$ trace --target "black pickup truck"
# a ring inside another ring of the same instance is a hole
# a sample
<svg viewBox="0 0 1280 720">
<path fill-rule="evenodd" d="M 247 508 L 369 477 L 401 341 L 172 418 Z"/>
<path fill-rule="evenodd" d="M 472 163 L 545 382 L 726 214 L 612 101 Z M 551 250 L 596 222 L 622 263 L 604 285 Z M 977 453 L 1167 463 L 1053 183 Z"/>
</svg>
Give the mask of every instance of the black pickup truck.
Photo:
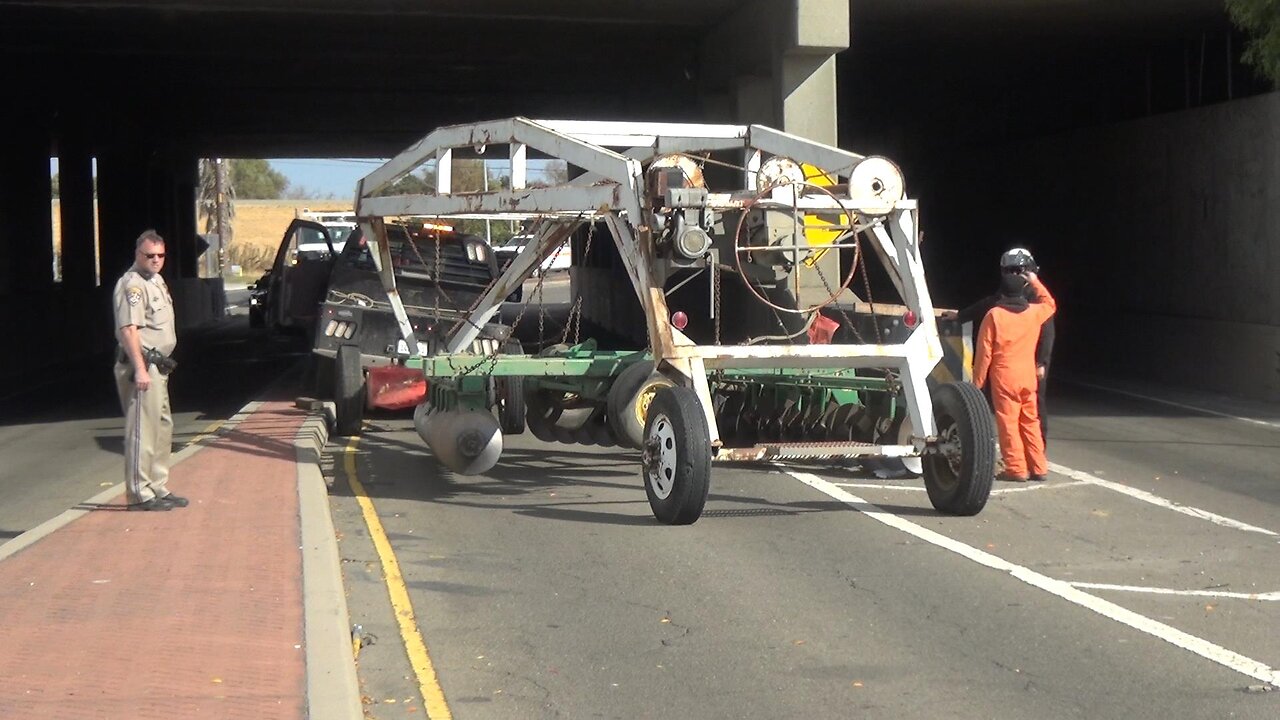
<svg viewBox="0 0 1280 720">
<path fill-rule="evenodd" d="M 313 340 L 317 390 L 331 389 L 338 409 L 337 431 L 342 435 L 357 431 L 366 407 L 379 407 L 379 399 L 366 391 L 366 377 L 371 368 L 391 365 L 410 354 L 384 290 L 362 231 L 357 227 L 335 259 L 318 310 Z M 498 266 L 489 245 L 482 238 L 431 224 L 387 224 L 388 243 L 399 294 L 412 325 L 420 356 L 439 352 L 450 330 L 465 321 L 470 310 L 499 274 Z M 504 346 L 511 334 L 509 326 L 488 323 L 470 348 L 476 354 L 492 354 Z"/>
</svg>

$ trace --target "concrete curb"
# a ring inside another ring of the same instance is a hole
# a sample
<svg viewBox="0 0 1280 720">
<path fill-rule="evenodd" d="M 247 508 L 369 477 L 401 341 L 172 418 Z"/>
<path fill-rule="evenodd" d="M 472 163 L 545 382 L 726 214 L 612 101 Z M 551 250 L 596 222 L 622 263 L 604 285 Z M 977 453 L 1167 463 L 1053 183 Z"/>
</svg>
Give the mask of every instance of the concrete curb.
<svg viewBox="0 0 1280 720">
<path fill-rule="evenodd" d="M 295 439 L 303 569 L 306 680 L 308 716 L 311 720 L 360 720 L 363 716 L 339 553 L 328 500 L 328 491 L 320 465 L 333 412 L 332 403 L 326 403 L 322 413 L 313 412 L 301 426 Z"/>
</svg>

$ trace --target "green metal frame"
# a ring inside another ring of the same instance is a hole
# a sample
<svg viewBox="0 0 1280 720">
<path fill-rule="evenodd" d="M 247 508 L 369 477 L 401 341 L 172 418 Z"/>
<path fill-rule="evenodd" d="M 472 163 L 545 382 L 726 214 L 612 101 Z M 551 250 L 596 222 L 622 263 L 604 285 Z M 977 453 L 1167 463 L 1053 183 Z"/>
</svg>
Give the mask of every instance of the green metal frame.
<svg viewBox="0 0 1280 720">
<path fill-rule="evenodd" d="M 486 409 L 489 403 L 489 377 L 525 377 L 534 388 L 571 393 L 593 400 L 603 400 L 607 395 L 613 379 L 633 363 L 651 359 L 646 351 L 599 351 L 594 340 L 589 340 L 554 356 L 499 354 L 491 356 L 449 355 L 409 358 L 404 365 L 422 369 L 429 382 L 429 399 L 433 406 L 442 409 Z M 890 415 L 895 411 L 899 386 L 888 378 L 852 375 L 850 370 L 726 369 L 716 371 L 711 379 L 713 385 L 741 384 L 758 394 L 773 393 L 775 402 L 793 399 L 802 404 L 818 403 L 825 406 L 827 402 L 867 404 L 867 393 L 888 393 Z"/>
</svg>

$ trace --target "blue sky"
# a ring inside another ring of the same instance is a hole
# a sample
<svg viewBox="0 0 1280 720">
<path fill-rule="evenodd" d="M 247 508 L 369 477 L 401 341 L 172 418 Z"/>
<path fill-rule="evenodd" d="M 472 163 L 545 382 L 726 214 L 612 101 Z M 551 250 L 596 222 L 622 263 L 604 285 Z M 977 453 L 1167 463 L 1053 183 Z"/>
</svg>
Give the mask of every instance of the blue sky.
<svg viewBox="0 0 1280 720">
<path fill-rule="evenodd" d="M 386 159 L 346 158 L 310 158 L 306 159 L 268 159 L 269 164 L 289 180 L 290 194 L 305 190 L 307 197 L 345 199 L 354 198 L 356 182 L 380 166 Z M 529 172 L 532 177 L 537 177 L 548 161 L 535 160 L 530 162 Z M 505 163 L 499 161 L 489 166 L 491 175 L 503 172 Z M 58 159 L 54 157 L 50 159 L 50 173 L 58 173 Z"/>
<path fill-rule="evenodd" d="M 322 159 L 269 159 L 270 165 L 289 180 L 289 190 L 293 192 L 305 188 L 310 196 L 323 197 L 332 196 L 340 199 L 354 197 L 356 182 L 380 166 L 386 160 L 382 159 L 326 158 Z"/>
</svg>

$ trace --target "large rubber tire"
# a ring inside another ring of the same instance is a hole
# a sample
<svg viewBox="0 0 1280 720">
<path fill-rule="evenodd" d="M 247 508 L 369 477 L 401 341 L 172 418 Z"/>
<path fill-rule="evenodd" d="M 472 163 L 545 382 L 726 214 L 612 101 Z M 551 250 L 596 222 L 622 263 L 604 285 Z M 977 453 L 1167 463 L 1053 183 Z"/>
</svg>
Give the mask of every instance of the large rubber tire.
<svg viewBox="0 0 1280 720">
<path fill-rule="evenodd" d="M 335 359 L 313 353 L 309 358 L 309 374 L 311 378 L 314 395 L 319 399 L 331 399 L 335 384 L 334 371 Z"/>
<path fill-rule="evenodd" d="M 526 409 L 523 376 L 500 376 L 495 379 L 497 392 L 499 421 L 502 432 L 506 435 L 519 435 L 526 431 Z M 523 354 L 523 349 L 519 343 L 508 341 L 503 348 L 503 353 L 514 354 Z"/>
<path fill-rule="evenodd" d="M 518 435 L 524 433 L 526 429 L 526 411 L 523 378 L 516 376 L 505 376 L 496 378 L 498 401 L 499 399 L 498 412 L 501 428 L 505 435 Z"/>
<path fill-rule="evenodd" d="M 635 449 L 641 449 L 646 435 L 646 414 L 656 391 L 660 388 L 673 386 L 672 382 L 664 376 L 655 372 L 652 361 L 641 361 L 633 364 L 618 375 L 611 387 L 606 399 L 606 411 L 608 419 L 620 446 Z"/>
<path fill-rule="evenodd" d="M 366 380 L 360 361 L 360 350 L 358 346 L 344 345 L 339 348 L 335 362 L 334 374 L 335 434 L 341 436 L 350 436 L 359 435 L 363 419 L 366 402 Z"/>
<path fill-rule="evenodd" d="M 645 440 L 642 469 L 646 492 L 653 514 L 660 522 L 671 525 L 682 525 L 694 523 L 701 515 L 709 493 L 711 466 L 711 448 L 707 423 L 698 397 L 691 389 L 677 386 L 666 386 L 658 389 L 649 408 L 645 428 Z"/>
<path fill-rule="evenodd" d="M 995 473 L 995 434 L 994 417 L 982 393 L 969 382 L 940 384 L 933 390 L 933 409 L 942 452 L 925 456 L 923 465 L 925 485 L 932 505 L 940 512 L 963 516 L 974 516 L 983 509 L 989 497 Z"/>
</svg>

